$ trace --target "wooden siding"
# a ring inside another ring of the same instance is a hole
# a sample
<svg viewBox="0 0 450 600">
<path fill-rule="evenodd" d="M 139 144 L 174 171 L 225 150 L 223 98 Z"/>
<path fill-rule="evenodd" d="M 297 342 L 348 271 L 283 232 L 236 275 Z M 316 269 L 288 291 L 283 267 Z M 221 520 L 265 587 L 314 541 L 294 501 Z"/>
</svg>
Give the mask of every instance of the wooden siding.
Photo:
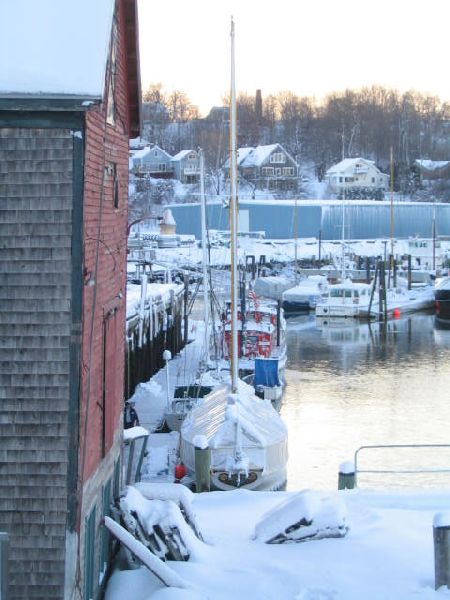
<svg viewBox="0 0 450 600">
<path fill-rule="evenodd" d="M 63 598 L 64 572 L 67 509 L 68 423 L 70 373 L 71 293 L 72 179 L 73 137 L 69 129 L 26 129 L 0 128 L 0 387 L 0 530 L 8 530 L 11 536 L 10 571 L 10 598 Z"/>
</svg>

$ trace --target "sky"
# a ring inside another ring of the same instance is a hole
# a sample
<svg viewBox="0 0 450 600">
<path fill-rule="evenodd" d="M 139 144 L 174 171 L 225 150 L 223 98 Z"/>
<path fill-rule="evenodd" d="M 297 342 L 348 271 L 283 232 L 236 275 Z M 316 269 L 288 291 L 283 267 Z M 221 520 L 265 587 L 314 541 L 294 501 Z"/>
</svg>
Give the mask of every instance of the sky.
<svg viewBox="0 0 450 600">
<path fill-rule="evenodd" d="M 204 115 L 214 105 L 220 105 L 223 97 L 228 94 L 230 75 L 230 18 L 234 17 L 236 36 L 236 91 L 252 94 L 260 88 L 263 96 L 289 89 L 296 94 L 322 98 L 327 92 L 378 84 L 404 91 L 410 89 L 426 92 L 450 100 L 450 79 L 448 75 L 450 44 L 448 25 L 450 18 L 450 1 L 443 0 L 379 0 L 375 3 L 351 0 L 229 0 L 225 2 L 217 0 L 173 0 L 170 4 L 148 0 L 139 0 L 140 52 L 143 91 L 150 83 L 161 83 L 166 91 L 183 90 Z"/>
</svg>

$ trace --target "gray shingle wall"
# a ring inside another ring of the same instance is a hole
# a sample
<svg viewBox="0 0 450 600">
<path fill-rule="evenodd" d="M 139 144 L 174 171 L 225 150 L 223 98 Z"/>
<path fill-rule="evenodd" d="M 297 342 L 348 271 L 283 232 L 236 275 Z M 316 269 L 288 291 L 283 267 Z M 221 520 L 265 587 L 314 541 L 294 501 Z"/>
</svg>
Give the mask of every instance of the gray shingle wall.
<svg viewBox="0 0 450 600">
<path fill-rule="evenodd" d="M 72 158 L 73 144 L 71 131 L 61 129 L 32 129 L 0 128 L 0 530 L 10 531 L 10 598 L 63 598 L 67 499 L 67 416 L 69 397 L 69 352 L 71 309 Z"/>
</svg>

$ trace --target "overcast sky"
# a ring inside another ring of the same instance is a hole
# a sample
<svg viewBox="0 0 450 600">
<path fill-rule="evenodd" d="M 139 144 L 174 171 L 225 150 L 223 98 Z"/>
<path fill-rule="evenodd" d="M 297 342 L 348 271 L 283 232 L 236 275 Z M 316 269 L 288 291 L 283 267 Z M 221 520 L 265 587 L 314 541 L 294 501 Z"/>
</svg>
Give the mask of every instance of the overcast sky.
<svg viewBox="0 0 450 600">
<path fill-rule="evenodd" d="M 183 90 L 205 115 L 213 105 L 220 105 L 222 96 L 228 94 L 230 75 L 230 17 L 234 16 L 236 35 L 236 78 L 237 92 L 253 93 L 261 88 L 263 96 L 288 89 L 297 94 L 321 97 L 329 91 L 379 84 L 403 90 L 413 89 L 434 94 L 450 101 L 450 0 L 379 0 L 372 2 L 357 0 L 174 0 L 169 3 L 152 0 L 139 0 L 140 42 L 142 85 L 144 90 L 151 83 L 161 83 L 166 91 Z"/>
</svg>

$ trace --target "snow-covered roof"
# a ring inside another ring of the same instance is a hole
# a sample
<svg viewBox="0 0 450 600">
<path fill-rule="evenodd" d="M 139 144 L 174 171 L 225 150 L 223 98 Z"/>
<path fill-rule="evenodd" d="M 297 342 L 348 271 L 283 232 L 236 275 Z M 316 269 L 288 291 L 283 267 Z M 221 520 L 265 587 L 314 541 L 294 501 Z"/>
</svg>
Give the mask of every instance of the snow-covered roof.
<svg viewBox="0 0 450 600">
<path fill-rule="evenodd" d="M 445 168 L 449 166 L 450 165 L 450 161 L 437 161 L 422 159 L 418 159 L 414 161 L 418 166 L 429 171 L 437 170 Z"/>
<path fill-rule="evenodd" d="M 0 5 L 0 94 L 55 95 L 102 98 L 104 89 L 106 66 L 115 0 L 57 0 L 40 0 L 36 2 L 29 0 L 1 0 Z"/>
<path fill-rule="evenodd" d="M 140 149 L 131 151 L 131 158 L 134 159 L 141 159 L 148 155 L 151 149 L 148 145 L 147 147 Z"/>
<path fill-rule="evenodd" d="M 184 158 L 194 150 L 191 149 L 189 150 L 183 150 L 179 152 L 174 156 L 171 159 L 173 162 L 182 160 Z"/>
<path fill-rule="evenodd" d="M 240 163 L 242 167 L 246 167 L 259 166 L 267 159 L 274 150 L 281 146 L 278 144 L 272 144 L 270 145 L 258 146 L 248 153 L 244 160 Z"/>
<path fill-rule="evenodd" d="M 237 151 L 237 164 L 238 166 L 242 164 L 242 163 L 247 157 L 254 149 L 253 147 L 242 147 L 244 148 L 239 148 Z"/>
<path fill-rule="evenodd" d="M 357 158 L 347 158 L 338 163 L 326 171 L 327 175 L 347 171 L 347 170 L 356 168 L 357 165 L 361 163 L 365 165 L 377 168 L 374 161 L 359 157 Z"/>
<path fill-rule="evenodd" d="M 241 167 L 248 168 L 262 165 L 275 150 L 282 150 L 291 160 L 295 162 L 293 158 L 282 147 L 278 142 L 274 144 L 257 146 L 258 147 L 242 147 L 237 150 L 237 165 Z M 224 164 L 224 168 L 229 167 L 229 157 Z"/>
</svg>

